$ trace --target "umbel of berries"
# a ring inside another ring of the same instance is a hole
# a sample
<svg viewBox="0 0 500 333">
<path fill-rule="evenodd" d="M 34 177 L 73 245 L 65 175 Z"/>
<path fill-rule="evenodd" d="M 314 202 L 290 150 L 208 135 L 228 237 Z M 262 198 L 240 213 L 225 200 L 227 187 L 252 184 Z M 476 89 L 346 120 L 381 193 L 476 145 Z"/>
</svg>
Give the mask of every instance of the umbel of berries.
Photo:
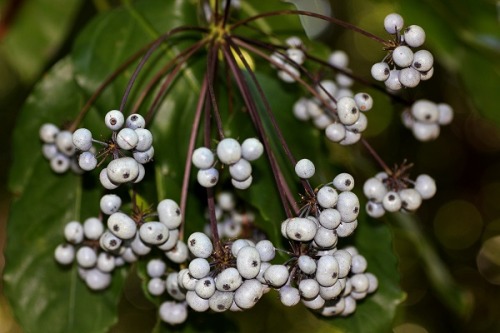
<svg viewBox="0 0 500 333">
<path fill-rule="evenodd" d="M 82 170 L 79 166 L 76 157 L 76 150 L 72 140 L 72 135 L 70 131 L 60 129 L 55 125 L 51 123 L 44 123 L 39 130 L 39 136 L 43 143 L 42 149 L 42 153 L 45 158 L 49 160 L 51 169 L 57 173 L 63 173 L 71 169 L 76 173 L 82 173 Z"/>
<path fill-rule="evenodd" d="M 441 126 L 450 124 L 453 119 L 453 110 L 451 106 L 445 103 L 435 103 L 425 99 L 421 99 L 414 102 L 411 107 L 404 110 L 401 116 L 403 124 L 408 128 L 412 130 L 414 137 L 420 141 L 426 142 L 436 139 L 439 135 Z"/>
<path fill-rule="evenodd" d="M 369 200 L 366 205 L 366 210 L 368 215 L 375 218 L 382 217 L 386 211 L 391 212 L 401 211 L 402 212 L 414 212 L 419 208 L 423 200 L 432 198 L 436 192 L 436 185 L 434 179 L 428 175 L 424 174 L 420 175 L 413 181 L 408 178 L 405 173 L 407 169 L 404 164 L 401 168 L 389 174 L 385 172 L 380 172 L 374 177 L 370 178 L 364 183 L 363 190 L 364 194 Z"/>
<path fill-rule="evenodd" d="M 144 118 L 138 114 L 132 114 L 125 119 L 122 112 L 115 110 L 111 110 L 105 116 L 104 121 L 106 126 L 113 131 L 111 139 L 107 142 L 103 142 L 93 139 L 92 134 L 89 129 L 83 128 L 77 129 L 73 134 L 73 143 L 80 153 L 77 161 L 82 169 L 88 171 L 92 170 L 109 156 L 111 156 L 111 160 L 106 167 L 100 171 L 99 178 L 102 185 L 107 189 L 111 190 L 117 188 L 120 184 L 133 182 L 138 183 L 144 178 L 145 172 L 143 164 L 148 163 L 154 157 L 153 138 L 151 133 L 148 129 L 144 128 L 146 124 Z M 95 143 L 103 147 L 95 154 L 93 144 Z M 103 159 L 99 163 L 98 159 Z"/>
<path fill-rule="evenodd" d="M 253 181 L 251 161 L 258 159 L 262 154 L 264 150 L 263 144 L 256 138 L 249 138 L 244 140 L 241 145 L 237 140 L 231 138 L 225 138 L 218 143 L 215 154 L 208 147 L 200 147 L 194 150 L 192 156 L 192 163 L 198 168 L 197 179 L 200 185 L 207 188 L 213 187 L 218 183 L 219 177 L 219 172 L 215 165 L 217 160 L 228 167 L 231 178 L 231 182 L 234 187 L 241 190 L 249 188 Z"/>
<path fill-rule="evenodd" d="M 102 213 L 108 216 L 105 224 L 98 218 L 92 217 L 85 220 L 83 224 L 78 221 L 72 221 L 66 224 L 64 231 L 66 242 L 58 246 L 54 253 L 55 260 L 62 265 L 69 265 L 76 261 L 78 265 L 79 274 L 91 290 L 101 290 L 107 288 L 112 282 L 112 273 L 116 267 L 137 261 L 141 257 L 149 254 L 155 248 L 164 253 L 166 258 L 177 264 L 184 263 L 187 259 L 188 251 L 186 246 L 179 238 L 179 227 L 183 219 L 179 207 L 176 202 L 170 199 L 163 199 L 157 206 L 157 213 L 148 215 L 157 217 L 157 221 L 145 220 L 144 216 L 138 218 L 137 214 L 131 216 L 121 211 L 122 201 L 120 197 L 114 194 L 106 194 L 101 197 L 99 205 Z M 153 282 L 151 287 L 158 292 L 158 285 Z"/>
<path fill-rule="evenodd" d="M 350 145 L 358 142 L 361 138 L 361 133 L 367 128 L 368 120 L 364 113 L 370 110 L 373 105 L 373 99 L 369 94 L 362 92 L 354 94 L 350 88 L 353 83 L 353 79 L 344 73 L 336 73 L 335 80 L 325 79 L 320 81 L 316 87 L 316 95 L 312 98 L 301 97 L 293 106 L 293 113 L 296 118 L 302 121 L 306 121 L 311 120 L 314 126 L 321 130 L 325 130 L 325 135 L 330 141 L 338 143 L 342 145 Z M 336 50 L 329 55 L 328 63 L 335 68 L 344 71 L 350 71 L 347 67 L 349 60 L 348 56 L 344 51 Z"/>
<path fill-rule="evenodd" d="M 423 45 L 426 36 L 424 29 L 417 25 L 411 25 L 403 29 L 404 25 L 404 21 L 402 16 L 396 13 L 393 13 L 386 16 L 384 20 L 384 26 L 386 31 L 393 36 L 393 40 L 387 42 L 385 48 L 389 52 L 382 62 L 377 63 L 372 66 L 371 71 L 372 76 L 375 80 L 384 82 L 387 89 L 395 91 L 404 87 L 409 88 L 414 88 L 422 81 L 428 80 L 432 77 L 434 70 L 433 65 L 434 59 L 431 53 L 427 50 L 422 49 L 413 51 Z"/>
</svg>

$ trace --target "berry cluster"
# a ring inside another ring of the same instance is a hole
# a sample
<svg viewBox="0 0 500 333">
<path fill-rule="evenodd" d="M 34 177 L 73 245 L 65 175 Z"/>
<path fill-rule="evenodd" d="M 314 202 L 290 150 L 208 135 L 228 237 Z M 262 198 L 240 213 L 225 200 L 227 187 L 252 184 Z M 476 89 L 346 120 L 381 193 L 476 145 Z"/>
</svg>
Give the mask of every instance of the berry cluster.
<svg viewBox="0 0 500 333">
<path fill-rule="evenodd" d="M 369 94 L 365 93 L 357 93 L 354 97 L 348 96 L 340 97 L 337 101 L 331 103 L 332 108 L 336 108 L 333 114 L 328 110 L 324 109 L 313 99 L 300 98 L 294 105 L 293 114 L 300 120 L 305 121 L 312 119 L 315 126 L 319 129 L 325 130 L 325 135 L 330 141 L 339 143 L 342 145 L 348 145 L 353 144 L 360 140 L 362 132 L 367 128 L 368 120 L 364 113 L 372 108 L 373 100 Z M 334 81 L 322 81 L 321 84 L 321 94 L 324 88 L 330 95 L 333 91 Z"/>
<path fill-rule="evenodd" d="M 338 237 L 346 237 L 352 234 L 357 226 L 357 217 L 359 213 L 359 201 L 356 195 L 351 191 L 354 186 L 354 178 L 345 172 L 336 176 L 331 183 L 325 185 L 315 192 L 314 196 L 303 198 L 304 205 L 301 210 L 301 216 L 287 219 L 281 225 L 281 232 L 284 238 L 289 239 L 298 251 L 291 262 L 288 269 L 282 265 L 271 265 L 263 275 L 266 280 L 273 288 L 279 288 L 280 298 L 283 304 L 290 307 L 301 301 L 307 307 L 318 311 L 325 316 L 341 315 L 345 316 L 351 314 L 356 309 L 356 300 L 362 299 L 377 289 L 378 281 L 373 274 L 365 272 L 367 266 L 366 261 L 353 246 L 343 250 L 337 249 Z M 307 178 L 314 173 L 309 160 L 300 160 L 295 171 L 303 178 Z"/>
<path fill-rule="evenodd" d="M 115 267 L 122 265 L 124 263 L 123 259 L 112 254 L 105 252 L 96 250 L 95 245 L 98 244 L 100 238 L 104 231 L 104 225 L 97 217 L 92 217 L 85 220 L 83 224 L 77 221 L 72 221 L 65 225 L 64 232 L 66 242 L 58 246 L 55 251 L 55 257 L 56 261 L 63 265 L 69 265 L 76 259 L 79 269 L 78 269 L 80 277 L 84 280 L 90 289 L 97 290 L 105 289 L 111 282 L 111 273 Z"/>
<path fill-rule="evenodd" d="M 296 81 L 300 76 L 300 66 L 304 63 L 306 58 L 305 53 L 303 49 L 303 44 L 300 38 L 294 36 L 288 38 L 285 42 L 288 47 L 285 52 L 286 53 L 274 52 L 271 56 L 273 63 L 273 67 L 276 67 L 278 70 L 277 76 L 283 81 L 288 83 L 292 83 Z"/>
<path fill-rule="evenodd" d="M 377 278 L 372 273 L 366 273 L 367 261 L 353 246 L 337 250 L 338 237 L 347 237 L 356 229 L 359 210 L 359 200 L 353 192 L 354 180 L 350 174 L 343 173 L 336 176 L 331 183 L 326 184 L 309 196 L 303 198 L 300 216 L 287 219 L 281 225 L 282 236 L 291 243 L 292 252 L 277 249 L 273 243 L 266 239 L 255 241 L 239 237 L 238 231 L 228 234 L 218 233 L 228 239 L 217 243 L 210 239 L 207 233 L 193 232 L 186 242 L 190 255 L 182 256 L 185 262 L 175 261 L 167 255 L 168 259 L 182 266 L 171 266 L 162 259 L 152 259 L 147 266 L 148 281 L 147 288 L 152 296 L 167 295 L 168 299 L 162 302 L 159 310 L 160 318 L 171 325 L 183 323 L 187 318 L 189 308 L 197 312 L 212 311 L 216 312 L 239 311 L 252 308 L 264 294 L 273 289 L 278 290 L 283 305 L 292 306 L 301 302 L 307 307 L 327 316 L 339 315 L 346 316 L 355 311 L 357 302 L 376 290 L 378 286 Z M 219 222 L 225 214 L 237 220 L 236 205 L 234 195 L 228 192 L 220 192 L 217 196 L 216 217 Z M 311 160 L 303 159 L 296 164 L 296 174 L 306 180 L 314 175 L 315 167 Z M 271 263 L 277 251 L 283 251 L 292 257 L 283 264 Z M 234 223 L 229 217 L 224 223 Z"/>
<path fill-rule="evenodd" d="M 402 122 L 407 128 L 411 129 L 415 138 L 421 141 L 430 141 L 436 139 L 440 133 L 440 126 L 446 125 L 450 124 L 453 118 L 453 110 L 450 105 L 443 103 L 437 104 L 431 101 L 423 99 L 420 99 L 413 103 L 410 108 L 405 109 L 402 114 Z"/>
<path fill-rule="evenodd" d="M 419 25 L 411 25 L 403 30 L 404 21 L 401 15 L 393 13 L 386 16 L 384 20 L 384 25 L 385 29 L 389 34 L 394 35 L 394 40 L 390 41 L 386 47 L 389 53 L 383 61 L 372 65 L 371 72 L 373 78 L 378 81 L 383 81 L 388 89 L 394 91 L 399 90 L 403 87 L 414 88 L 422 81 L 428 80 L 432 77 L 434 70 L 433 65 L 434 59 L 431 53 L 427 50 L 419 50 L 415 52 L 411 49 L 421 47 L 425 40 L 425 32 Z M 392 70 L 389 65 L 393 65 Z"/>
<path fill-rule="evenodd" d="M 72 140 L 75 147 L 81 152 L 78 159 L 78 163 L 83 170 L 89 171 L 95 169 L 98 164 L 98 158 L 103 158 L 102 162 L 108 156 L 113 156 L 107 167 L 101 170 L 99 178 L 103 186 L 107 189 L 116 189 L 120 184 L 131 182 L 138 183 L 144 178 L 145 172 L 143 164 L 147 163 L 152 160 L 154 153 L 154 149 L 152 145 L 153 137 L 150 131 L 144 128 L 146 124 L 144 118 L 138 114 L 132 114 L 125 119 L 122 112 L 115 110 L 111 110 L 105 116 L 104 123 L 113 133 L 111 139 L 107 142 L 103 142 L 93 139 L 91 131 L 85 128 L 79 128 L 73 133 Z M 103 150 L 96 154 L 92 151 L 94 142 L 104 146 Z M 131 151 L 133 157 L 125 156 L 125 151 Z"/>
<path fill-rule="evenodd" d="M 364 185 L 363 190 L 365 195 L 369 200 L 366 205 L 366 210 L 368 215 L 375 218 L 382 217 L 386 211 L 391 212 L 401 211 L 404 212 L 414 212 L 420 207 L 422 200 L 432 198 L 436 192 L 436 185 L 434 179 L 425 174 L 421 174 L 413 181 L 406 176 L 406 172 L 410 166 L 404 165 L 392 173 L 380 172 L 374 177 L 367 179 Z"/>
<path fill-rule="evenodd" d="M 350 89 L 353 83 L 353 79 L 342 72 L 350 72 L 347 66 L 349 59 L 345 52 L 338 50 L 330 54 L 328 59 L 328 63 L 335 68 L 343 71 L 336 74 L 335 80 L 326 79 L 319 82 L 316 87 L 317 97 L 309 98 L 302 97 L 294 104 L 293 113 L 296 118 L 302 121 L 312 120 L 315 127 L 321 130 L 325 130 L 326 137 L 331 141 L 346 145 L 355 144 L 361 137 L 361 133 L 367 128 L 368 120 L 364 113 L 370 110 L 373 106 L 373 98 L 368 94 L 363 92 L 355 94 Z"/>
<path fill-rule="evenodd" d="M 295 259 L 292 266 L 292 274 L 294 278 L 294 285 L 290 280 L 279 289 L 280 299 L 285 306 L 293 306 L 301 301 L 307 308 L 315 310 L 324 316 L 348 316 L 355 311 L 358 300 L 362 300 L 366 295 L 374 292 L 378 287 L 378 280 L 373 274 L 366 272 L 367 264 L 366 259 L 360 255 L 355 247 L 351 246 L 344 249 L 333 249 L 329 251 L 319 251 L 314 255 L 304 254 Z M 279 270 L 277 264 L 276 272 L 282 271 L 282 276 L 288 276 L 283 269 Z M 273 281 L 279 280 L 275 275 Z"/>
<path fill-rule="evenodd" d="M 166 272 L 166 265 L 162 260 L 156 259 L 149 262 L 147 268 L 148 275 L 152 278 L 148 283 L 148 290 L 152 295 L 159 296 L 165 292 L 175 301 L 166 301 L 161 304 L 159 312 L 162 320 L 170 324 L 179 324 L 187 320 L 187 306 L 197 312 L 204 312 L 210 310 L 215 312 L 234 311 L 239 311 L 253 307 L 263 294 L 269 290 L 263 277 L 263 269 L 271 265 L 267 262 L 274 258 L 275 250 L 271 242 L 266 239 L 255 244 L 249 240 L 239 239 L 226 245 L 224 249 L 224 254 L 221 258 L 214 250 L 211 240 L 203 233 L 195 232 L 188 238 L 188 246 L 191 253 L 194 257 L 189 263 L 188 267 L 177 271 L 173 270 Z"/>
<path fill-rule="evenodd" d="M 251 185 L 253 180 L 252 175 L 252 167 L 249 161 L 254 161 L 260 157 L 264 150 L 262 143 L 256 138 L 249 138 L 243 141 L 241 145 L 237 140 L 230 138 L 225 138 L 218 143 L 216 153 L 218 160 L 223 164 L 228 166 L 231 177 L 231 182 L 234 187 L 238 189 L 246 189 Z M 201 147 L 194 150 L 192 156 L 192 162 L 199 170 L 197 174 L 198 183 L 202 186 L 208 188 L 215 186 L 218 182 L 219 178 L 219 172 L 215 165 L 215 155 L 208 147 Z"/>
<path fill-rule="evenodd" d="M 44 123 L 39 130 L 39 136 L 43 143 L 42 150 L 43 156 L 50 161 L 50 166 L 53 171 L 57 173 L 63 173 L 67 171 L 71 168 L 75 173 L 79 174 L 84 171 L 79 166 L 76 160 L 76 150 L 72 142 L 72 133 L 66 130 L 61 130 L 55 125 L 51 123 Z"/>
<path fill-rule="evenodd" d="M 100 219 L 94 217 L 86 219 L 83 224 L 77 221 L 71 221 L 65 227 L 64 232 L 66 243 L 60 244 L 55 251 L 55 260 L 61 264 L 68 265 L 76 259 L 79 269 L 80 276 L 92 290 L 103 290 L 111 284 L 111 274 L 115 267 L 121 266 L 126 262 L 130 263 L 137 261 L 139 256 L 147 255 L 155 247 L 164 252 L 167 258 L 174 262 L 180 263 L 186 261 L 188 252 L 186 245 L 179 238 L 179 227 L 182 221 L 180 209 L 175 201 L 168 199 L 162 200 L 158 205 L 156 214 L 141 212 L 137 210 L 130 216 L 120 211 L 122 201 L 120 197 L 114 194 L 106 194 L 101 198 L 100 203 L 101 212 L 108 216 L 106 228 Z M 159 221 L 148 221 L 153 217 L 157 217 Z"/>
<path fill-rule="evenodd" d="M 297 217 L 285 220 L 281 225 L 281 232 L 284 237 L 291 240 L 303 242 L 307 242 L 311 241 L 314 248 L 323 250 L 333 248 L 337 243 L 339 237 L 346 237 L 352 234 L 357 226 L 357 217 L 359 213 L 359 201 L 356 195 L 351 191 L 354 186 L 354 180 L 352 176 L 346 173 L 341 173 L 335 177 L 332 182 L 323 186 L 315 193 L 314 197 L 303 197 L 303 201 L 304 205 L 301 210 L 301 215 L 307 217 Z"/>
</svg>

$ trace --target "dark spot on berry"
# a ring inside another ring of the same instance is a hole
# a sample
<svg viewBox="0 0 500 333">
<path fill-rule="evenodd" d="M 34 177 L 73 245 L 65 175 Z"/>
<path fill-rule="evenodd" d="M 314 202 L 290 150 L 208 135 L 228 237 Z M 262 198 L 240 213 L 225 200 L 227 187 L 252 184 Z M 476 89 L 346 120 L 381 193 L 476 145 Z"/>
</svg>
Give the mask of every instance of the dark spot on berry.
<svg viewBox="0 0 500 333">
<path fill-rule="evenodd" d="M 113 247 L 117 245 L 117 241 L 115 240 L 111 240 L 109 243 L 110 247 Z"/>
<path fill-rule="evenodd" d="M 60 165 L 64 164 L 63 163 L 63 161 L 61 160 L 57 160 L 57 164 Z"/>
<path fill-rule="evenodd" d="M 431 115 L 427 114 L 426 116 L 425 114 L 425 119 L 427 120 L 431 119 Z"/>
<path fill-rule="evenodd" d="M 160 234 L 155 238 L 159 241 L 161 241 L 163 238 L 163 234 Z"/>
<path fill-rule="evenodd" d="M 110 121 L 111 126 L 112 125 L 116 125 L 117 121 L 117 119 L 115 118 L 111 118 Z"/>
<path fill-rule="evenodd" d="M 395 200 L 395 196 L 391 194 L 391 195 L 388 196 L 388 200 L 392 201 Z"/>
<path fill-rule="evenodd" d="M 229 290 L 230 288 L 229 284 L 224 284 L 223 287 L 224 290 Z"/>
<path fill-rule="evenodd" d="M 402 207 L 406 208 L 408 205 L 409 204 L 405 201 L 402 201 Z"/>
<path fill-rule="evenodd" d="M 133 115 L 131 118 L 132 121 L 136 121 L 138 119 L 137 115 Z"/>
<path fill-rule="evenodd" d="M 254 262 L 253 260 L 251 264 L 252 266 L 253 267 L 257 267 L 258 266 L 258 262 L 254 260 Z"/>
<path fill-rule="evenodd" d="M 196 240 L 195 239 L 191 239 L 193 240 L 190 240 L 190 245 L 193 246 L 196 244 Z"/>
<path fill-rule="evenodd" d="M 176 212 L 177 216 L 180 216 L 181 212 L 180 209 L 176 209 L 175 214 Z"/>
<path fill-rule="evenodd" d="M 356 107 L 354 107 L 351 109 L 351 113 L 353 114 L 356 114 L 358 111 Z"/>
<path fill-rule="evenodd" d="M 338 274 L 339 273 L 335 272 L 332 274 L 332 278 L 337 278 Z"/>
<path fill-rule="evenodd" d="M 116 224 L 114 225 L 113 226 L 113 231 L 114 231 L 118 232 L 120 229 L 118 225 Z"/>
<path fill-rule="evenodd" d="M 216 177 L 212 177 L 214 178 L 210 179 L 210 183 L 213 184 L 215 184 L 217 182 L 217 178 Z"/>
<path fill-rule="evenodd" d="M 170 293 L 173 295 L 176 295 L 178 293 L 176 289 L 172 289 L 171 291 L 170 289 Z"/>
<path fill-rule="evenodd" d="M 420 69 L 422 65 L 418 62 L 415 62 L 413 65 L 414 67 L 418 69 L 419 67 Z"/>
<path fill-rule="evenodd" d="M 302 237 L 300 233 L 295 233 L 295 237 L 298 239 L 302 239 L 300 238 Z"/>
<path fill-rule="evenodd" d="M 384 68 L 384 73 L 385 75 L 389 75 L 390 73 L 390 71 L 387 67 L 385 70 Z"/>
<path fill-rule="evenodd" d="M 345 185 L 348 186 L 352 185 L 351 184 L 351 180 L 349 179 L 345 181 Z"/>
<path fill-rule="evenodd" d="M 364 94 L 363 92 L 362 97 L 364 100 L 368 100 L 369 99 L 369 95 L 365 93 Z"/>
<path fill-rule="evenodd" d="M 257 297 L 255 298 L 254 298 L 253 302 L 256 303 L 258 302 L 259 298 Z"/>
<path fill-rule="evenodd" d="M 130 173 L 129 172 L 125 172 L 123 175 L 123 176 L 124 179 L 128 179 L 130 177 Z"/>
<path fill-rule="evenodd" d="M 358 213 L 359 211 L 359 207 L 355 207 L 353 210 L 354 213 Z"/>
<path fill-rule="evenodd" d="M 211 285 L 211 281 L 209 280 L 205 280 L 204 283 L 205 286 L 207 287 Z"/>
<path fill-rule="evenodd" d="M 367 210 L 370 212 L 373 211 L 373 207 L 372 204 L 370 204 L 367 206 Z"/>
<path fill-rule="evenodd" d="M 223 306 L 225 305 L 219 304 L 218 303 L 217 308 L 220 310 L 224 310 L 225 307 Z"/>
<path fill-rule="evenodd" d="M 152 227 L 150 226 L 146 227 L 149 229 L 147 230 L 152 230 Z"/>
</svg>

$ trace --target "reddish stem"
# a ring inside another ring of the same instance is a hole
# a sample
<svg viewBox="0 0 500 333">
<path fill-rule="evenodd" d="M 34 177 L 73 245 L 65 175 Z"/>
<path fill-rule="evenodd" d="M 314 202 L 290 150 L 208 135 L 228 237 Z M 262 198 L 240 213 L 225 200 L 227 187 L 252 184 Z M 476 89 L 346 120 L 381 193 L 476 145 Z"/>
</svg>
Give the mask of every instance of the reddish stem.
<svg viewBox="0 0 500 333">
<path fill-rule="evenodd" d="M 170 85 L 177 76 L 177 75 L 191 56 L 199 50 L 204 44 L 203 40 L 193 45 L 185 55 L 185 57 L 177 58 L 178 63 L 177 64 L 167 77 L 165 81 L 161 86 L 159 91 L 155 97 L 152 104 L 148 110 L 146 117 L 146 122 L 148 123 L 157 109 L 159 104 L 165 95 Z"/>
<path fill-rule="evenodd" d="M 392 172 L 391 170 L 383 160 L 377 153 L 371 145 L 363 138 L 361 138 L 361 141 L 365 147 L 374 158 L 377 162 L 384 170 L 389 176 L 390 174 L 391 176 Z"/>
<path fill-rule="evenodd" d="M 175 65 L 179 62 L 184 62 L 183 59 L 187 59 L 194 53 L 193 49 L 197 49 L 199 43 L 203 42 L 201 41 L 185 49 L 181 52 L 174 58 L 170 60 L 167 64 L 158 71 L 148 83 L 144 89 L 142 90 L 133 107 L 130 114 L 138 113 L 138 109 L 142 104 L 144 100 L 154 87 L 161 78 Z M 206 40 L 203 41 L 206 42 Z"/>
<path fill-rule="evenodd" d="M 190 26 L 182 26 L 173 29 L 162 35 L 153 42 L 139 63 L 132 75 L 125 90 L 119 110 L 120 110 L 122 113 L 129 95 L 139 73 L 154 51 L 165 41 L 169 38 L 176 34 L 181 32 L 192 31 L 207 32 L 206 28 Z"/>
<path fill-rule="evenodd" d="M 231 30 L 234 30 L 241 26 L 258 19 L 275 16 L 286 15 L 302 15 L 317 18 L 341 26 L 345 28 L 361 34 L 371 39 L 384 44 L 387 42 L 385 40 L 350 23 L 331 17 L 307 11 L 297 10 L 282 10 L 280 11 L 276 11 L 268 12 L 253 16 L 242 20 L 237 22 L 231 26 Z"/>
<path fill-rule="evenodd" d="M 290 190 L 285 188 L 280 180 L 279 174 L 281 172 L 274 156 L 264 129 L 262 124 L 259 118 L 257 109 L 248 87 L 244 82 L 244 77 L 237 65 L 234 57 L 228 45 L 223 48 L 224 55 L 233 73 L 233 75 L 248 109 L 251 118 L 261 138 L 265 148 L 266 153 L 268 157 L 280 198 L 287 217 L 289 218 L 293 217 L 292 213 L 288 204 L 286 195 L 284 193 Z"/>
<path fill-rule="evenodd" d="M 255 54 L 261 57 L 281 70 L 286 72 L 291 75 L 295 75 L 289 71 L 286 67 L 281 64 L 276 62 L 269 56 L 263 52 L 249 44 L 243 41 L 237 37 L 232 38 L 234 43 L 249 50 Z M 296 81 L 306 88 L 306 90 L 310 92 L 313 96 L 317 98 L 326 109 L 326 111 L 330 112 L 328 115 L 333 118 L 336 114 L 336 111 L 327 100 L 316 91 L 316 89 L 299 77 L 295 77 Z"/>
<path fill-rule="evenodd" d="M 217 69 L 218 65 L 218 61 L 217 57 L 219 48 L 217 44 L 211 44 L 211 48 L 208 54 L 208 58 L 207 60 L 208 64 L 207 69 L 208 87 L 208 91 L 211 105 L 218 132 L 219 138 L 221 140 L 225 137 L 222 122 L 214 89 L 215 76 Z"/>
<path fill-rule="evenodd" d="M 207 90 L 207 78 L 205 77 L 203 81 L 196 109 L 190 136 L 189 141 L 185 164 L 183 180 L 181 192 L 181 198 L 180 202 L 181 214 L 185 217 L 186 208 L 187 204 L 187 196 L 192 163 L 191 164 L 191 159 L 194 148 L 202 113 L 203 107 L 204 102 Z M 183 239 L 184 229 L 184 223 L 181 224 L 179 235 L 179 239 Z"/>
</svg>

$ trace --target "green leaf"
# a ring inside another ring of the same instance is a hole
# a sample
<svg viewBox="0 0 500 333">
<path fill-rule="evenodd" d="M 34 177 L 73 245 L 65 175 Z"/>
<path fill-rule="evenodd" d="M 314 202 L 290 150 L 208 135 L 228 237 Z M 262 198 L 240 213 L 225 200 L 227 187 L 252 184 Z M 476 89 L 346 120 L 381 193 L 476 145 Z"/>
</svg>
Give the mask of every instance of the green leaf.
<svg viewBox="0 0 500 333">
<path fill-rule="evenodd" d="M 24 1 L 20 6 L 14 20 L 0 46 L 0 51 L 11 65 L 19 74 L 23 81 L 30 83 L 41 74 L 47 64 L 57 53 L 64 39 L 68 34 L 82 4 L 81 0 L 66 1 L 64 0 L 32 0 L 30 1 Z"/>
<path fill-rule="evenodd" d="M 314 13 L 320 14 L 326 16 L 332 16 L 331 5 L 328 0 L 287 0 L 287 2 L 294 4 L 297 9 L 303 11 L 308 11 Z M 299 17 L 305 32 L 309 39 L 314 39 L 321 35 L 329 25 L 329 22 L 308 16 L 301 15 Z"/>
<path fill-rule="evenodd" d="M 410 216 L 401 214 L 397 214 L 392 218 L 396 223 L 396 229 L 414 244 L 415 251 L 418 254 L 426 273 L 428 279 L 441 301 L 458 315 L 465 318 L 469 316 L 472 310 L 472 305 L 473 301 L 470 292 L 456 282 L 451 273 L 436 252 L 432 245 L 423 233 L 416 219 Z"/>
<path fill-rule="evenodd" d="M 167 2 L 156 0 L 151 1 L 139 1 L 99 15 L 86 26 L 75 42 L 72 53 L 74 59 L 77 82 L 89 96 L 94 93 L 100 84 L 123 63 L 131 56 L 143 47 L 176 26 L 193 25 L 197 22 L 193 7 L 186 1 Z M 152 76 L 151 72 L 160 68 L 159 64 L 165 64 L 187 43 L 179 43 L 179 39 L 173 37 L 167 41 L 167 46 L 160 47 L 148 62 L 135 85 L 124 112 L 131 110 L 134 98 L 138 92 Z M 126 86 L 138 62 L 137 61 L 131 65 L 104 90 L 96 105 L 101 106 L 104 111 L 119 107 Z M 183 75 L 194 81 L 191 71 L 186 68 Z M 146 106 L 139 111 L 144 111 L 149 104 L 145 103 Z M 171 46 L 170 40 L 177 46 Z M 195 36 L 200 33 L 191 33 Z"/>
<path fill-rule="evenodd" d="M 12 207 L 7 230 L 10 236 L 6 246 L 5 290 L 17 319 L 26 332 L 105 332 L 116 319 L 115 309 L 118 302 L 124 272 L 120 270 L 115 272 L 111 287 L 103 293 L 91 292 L 78 276 L 76 264 L 69 268 L 58 265 L 53 258 L 54 251 L 57 245 L 64 242 L 63 231 L 64 225 L 71 220 L 82 221 L 88 217 L 98 215 L 99 190 L 82 187 L 82 178 L 73 174 L 57 175 L 50 171 L 48 162 L 42 157 L 38 136 L 38 129 L 48 118 L 52 120 L 63 119 L 75 114 L 82 104 L 82 95 L 73 80 L 73 66 L 68 58 L 55 66 L 53 70 L 34 89 L 20 115 L 14 138 L 13 150 L 17 152 L 11 175 L 11 186 L 17 193 Z"/>
</svg>

